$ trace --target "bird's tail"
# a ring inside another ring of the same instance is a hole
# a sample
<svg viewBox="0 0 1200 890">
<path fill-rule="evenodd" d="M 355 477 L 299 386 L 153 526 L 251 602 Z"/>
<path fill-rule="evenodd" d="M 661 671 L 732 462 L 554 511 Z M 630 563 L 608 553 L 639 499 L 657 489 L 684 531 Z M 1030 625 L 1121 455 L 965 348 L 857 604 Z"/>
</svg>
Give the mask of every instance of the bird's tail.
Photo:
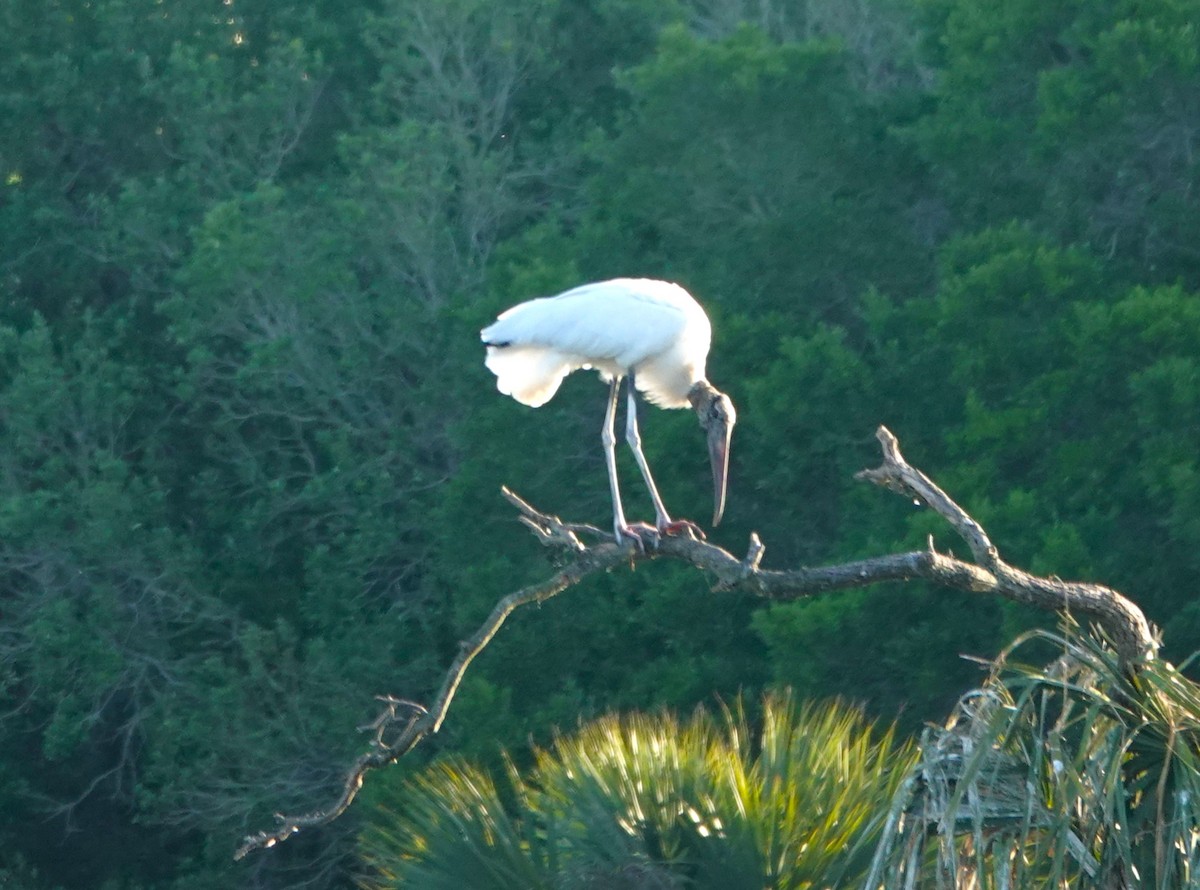
<svg viewBox="0 0 1200 890">
<path fill-rule="evenodd" d="M 497 389 L 506 395 L 510 395 L 520 403 L 533 407 L 538 407 L 546 403 L 556 392 L 571 368 L 569 361 L 561 354 L 554 350 L 536 346 L 502 346 L 488 345 L 485 364 L 497 377 Z"/>
</svg>

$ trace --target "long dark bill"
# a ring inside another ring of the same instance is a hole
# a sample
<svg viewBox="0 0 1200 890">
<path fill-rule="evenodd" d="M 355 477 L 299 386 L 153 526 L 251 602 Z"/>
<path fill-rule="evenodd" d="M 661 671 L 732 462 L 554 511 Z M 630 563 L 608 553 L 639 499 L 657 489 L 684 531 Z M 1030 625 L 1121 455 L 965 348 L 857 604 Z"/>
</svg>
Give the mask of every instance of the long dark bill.
<svg viewBox="0 0 1200 890">
<path fill-rule="evenodd" d="M 729 452 L 733 424 L 721 424 L 715 423 L 708 429 L 708 445 L 713 476 L 714 494 L 714 509 L 713 526 L 717 527 L 722 519 L 726 500 Z"/>
</svg>

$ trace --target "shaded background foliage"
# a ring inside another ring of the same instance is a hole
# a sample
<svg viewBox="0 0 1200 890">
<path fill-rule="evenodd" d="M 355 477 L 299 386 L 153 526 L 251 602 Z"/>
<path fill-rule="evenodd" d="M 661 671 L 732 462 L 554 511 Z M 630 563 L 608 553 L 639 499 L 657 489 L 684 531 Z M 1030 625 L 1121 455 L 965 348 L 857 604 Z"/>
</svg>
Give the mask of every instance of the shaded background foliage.
<svg viewBox="0 0 1200 890">
<path fill-rule="evenodd" d="M 711 309 L 717 332 L 710 372 L 740 406 L 730 511 L 717 539 L 735 548 L 758 528 L 774 565 L 839 560 L 921 542 L 939 527 L 925 513 L 855 486 L 849 474 L 877 460 L 870 432 L 881 421 L 992 533 L 1010 560 L 1037 571 L 1106 582 L 1129 592 L 1161 626 L 1172 658 L 1200 646 L 1200 616 L 1192 594 L 1200 541 L 1200 269 L 1195 156 L 1200 120 L 1196 1 L 971 4 L 968 0 L 756 2 L 733 0 L 377 0 L 359 5 L 128 0 L 10 1 L 0 11 L 0 877 L 17 887 L 346 887 L 358 814 L 243 865 L 227 860 L 235 838 L 279 809 L 308 810 L 332 790 L 377 692 L 425 698 L 461 636 L 503 594 L 547 568 L 494 492 L 506 482 L 545 509 L 601 523 L 609 507 L 597 434 L 602 412 L 595 381 L 573 378 L 537 417 L 493 392 L 475 334 L 504 305 L 593 278 L 643 274 L 680 280 Z M 913 585 L 775 607 L 718 601 L 695 574 L 652 565 L 574 593 L 516 621 L 482 658 L 433 749 L 485 756 L 613 707 L 681 706 L 781 682 L 812 698 L 843 694 L 908 727 L 943 713 L 976 674 L 959 652 L 989 656 L 1037 616 Z M 643 424 L 666 499 L 683 515 L 705 515 L 704 457 L 692 418 L 655 411 Z"/>
</svg>

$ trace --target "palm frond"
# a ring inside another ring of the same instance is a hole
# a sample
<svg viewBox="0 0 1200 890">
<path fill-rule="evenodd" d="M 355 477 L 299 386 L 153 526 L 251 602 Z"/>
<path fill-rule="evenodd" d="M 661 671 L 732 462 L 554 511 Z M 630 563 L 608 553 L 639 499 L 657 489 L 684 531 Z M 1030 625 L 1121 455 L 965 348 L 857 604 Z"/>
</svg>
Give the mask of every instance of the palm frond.
<svg viewBox="0 0 1200 890">
<path fill-rule="evenodd" d="M 785 694 L 766 698 L 754 730 L 740 702 L 715 717 L 700 710 L 684 724 L 669 714 L 612 716 L 593 722 L 536 753 L 534 767 L 522 773 L 509 763 L 507 812 L 487 775 L 461 763 L 433 770 L 402 789 L 395 811 L 381 813 L 363 839 L 365 856 L 375 872 L 367 886 L 583 888 L 711 888 L 717 890 L 830 887 L 863 877 L 885 822 L 879 803 L 893 798 L 915 752 L 888 732 L 877 732 L 859 712 L 841 705 L 797 705 Z"/>
<path fill-rule="evenodd" d="M 1123 887 L 1170 888 L 1190 886 L 1196 877 L 1200 815 L 1200 688 L 1168 663 L 1157 659 L 1131 671 L 1124 668 L 1105 639 L 1067 623 L 1059 633 L 1036 631 L 1020 639 L 999 659 L 987 685 L 963 699 L 946 725 L 923 734 L 918 762 L 893 806 L 893 817 L 864 886 L 1017 888 L 1030 887 L 1112 888 Z M 1060 656 L 1046 668 L 1018 663 L 1018 650 L 1031 644 L 1052 645 Z"/>
<path fill-rule="evenodd" d="M 533 851 L 552 838 L 530 836 L 527 826 L 514 817 L 503 804 L 490 774 L 462 761 L 451 760 L 433 765 L 405 785 L 403 814 L 383 809 L 363 836 L 362 851 L 372 874 L 361 881 L 363 887 L 378 888 L 407 886 L 441 890 L 539 890 L 550 887 Z"/>
</svg>

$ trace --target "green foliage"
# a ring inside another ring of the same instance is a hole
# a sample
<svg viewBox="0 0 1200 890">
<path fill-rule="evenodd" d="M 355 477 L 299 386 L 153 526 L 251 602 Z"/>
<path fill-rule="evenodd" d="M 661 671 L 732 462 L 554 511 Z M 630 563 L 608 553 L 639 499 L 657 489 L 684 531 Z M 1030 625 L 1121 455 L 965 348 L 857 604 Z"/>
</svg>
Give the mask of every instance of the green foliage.
<svg viewBox="0 0 1200 890">
<path fill-rule="evenodd" d="M 936 36 L 941 77 L 936 108 L 912 129 L 919 143 L 942 170 L 947 193 L 971 226 L 1021 218 L 1070 241 L 1085 242 L 1153 280 L 1196 282 L 1189 244 L 1195 237 L 1193 137 L 1181 133 L 1197 121 L 1196 86 L 1200 71 L 1193 24 L 1200 9 L 1194 2 L 1133 2 L 1122 0 L 1044 4 L 1028 0 L 983 6 L 964 0 L 936 0 L 928 5 Z"/>
<path fill-rule="evenodd" d="M 753 305 L 756 312 L 775 312 L 802 331 L 815 319 L 846 320 L 858 295 L 868 282 L 907 294 L 924 279 L 921 250 L 904 212 L 917 170 L 905 151 L 890 138 L 879 110 L 853 88 L 844 52 L 831 42 L 775 42 L 748 25 L 719 42 L 698 39 L 679 27 L 666 30 L 656 55 L 623 77 L 632 102 L 619 135 L 596 146 L 599 169 L 589 181 L 593 206 L 581 239 L 586 254 L 585 269 L 597 275 L 619 268 L 677 278 L 736 314 Z"/>
<path fill-rule="evenodd" d="M 1041 632 L 1019 641 L 1003 655 L 987 685 L 964 699 L 946 728 L 926 732 L 919 762 L 892 811 L 918 814 L 916 819 L 894 821 L 883 842 L 869 885 L 914 886 L 1046 887 L 1103 888 L 1121 884 L 1168 889 L 1193 885 L 1197 861 L 1195 826 L 1200 818 L 1200 688 L 1166 661 L 1154 660 L 1131 673 L 1103 642 L 1069 625 L 1058 633 Z M 1025 647 L 1041 660 L 1048 649 L 1060 655 L 1048 668 L 1037 668 L 1015 661 Z M 930 855 L 913 854 L 925 846 Z"/>
<path fill-rule="evenodd" d="M 536 763 L 523 771 L 510 763 L 503 783 L 479 768 L 463 762 L 443 762 L 407 782 L 364 835 L 365 855 L 372 869 L 367 886 L 522 888 L 595 886 L 632 887 L 813 887 L 854 880 L 865 872 L 880 823 L 878 801 L 892 797 L 912 751 L 887 733 L 877 734 L 858 712 L 839 706 L 798 706 L 786 695 L 766 698 L 753 730 L 740 705 L 717 720 L 700 710 L 684 725 L 669 715 L 605 717 L 555 741 L 553 748 L 536 752 Z"/>
<path fill-rule="evenodd" d="M 852 481 L 853 472 L 876 461 L 875 425 L 895 428 L 908 454 L 986 525 L 1008 560 L 1037 572 L 1104 581 L 1132 594 L 1163 629 L 1169 653 L 1200 649 L 1200 609 L 1191 593 L 1200 564 L 1200 302 L 1196 256 L 1197 0 L 979 4 L 962 0 L 775 3 L 699 0 L 398 0 L 191 4 L 170 0 L 13 0 L 0 6 L 0 732 L 0 838 L 7 881 L 86 887 L 345 886 L 359 813 L 244 866 L 227 861 L 236 836 L 282 809 L 312 810 L 331 794 L 380 693 L 427 700 L 463 638 L 502 595 L 548 571 L 542 555 L 495 493 L 505 482 L 545 509 L 604 527 L 610 509 L 600 448 L 601 390 L 580 374 L 537 414 L 495 394 L 476 332 L 506 305 L 592 279 L 634 273 L 677 279 L 695 291 L 715 321 L 710 376 L 739 406 L 727 523 L 712 537 L 735 550 L 757 529 L 775 566 L 829 562 L 926 544 L 958 548 L 936 516 Z M 655 564 L 605 578 L 513 620 L 475 666 L 437 742 L 441 750 L 484 757 L 613 708 L 679 708 L 790 683 L 812 698 L 840 694 L 908 727 L 938 717 L 975 675 L 960 653 L 989 657 L 1043 616 L 908 585 L 763 608 L 676 567 Z M 673 513 L 704 516 L 709 483 L 700 431 L 681 411 L 643 417 L 647 453 Z M 620 465 L 632 516 L 650 509 L 625 454 Z"/>
</svg>

